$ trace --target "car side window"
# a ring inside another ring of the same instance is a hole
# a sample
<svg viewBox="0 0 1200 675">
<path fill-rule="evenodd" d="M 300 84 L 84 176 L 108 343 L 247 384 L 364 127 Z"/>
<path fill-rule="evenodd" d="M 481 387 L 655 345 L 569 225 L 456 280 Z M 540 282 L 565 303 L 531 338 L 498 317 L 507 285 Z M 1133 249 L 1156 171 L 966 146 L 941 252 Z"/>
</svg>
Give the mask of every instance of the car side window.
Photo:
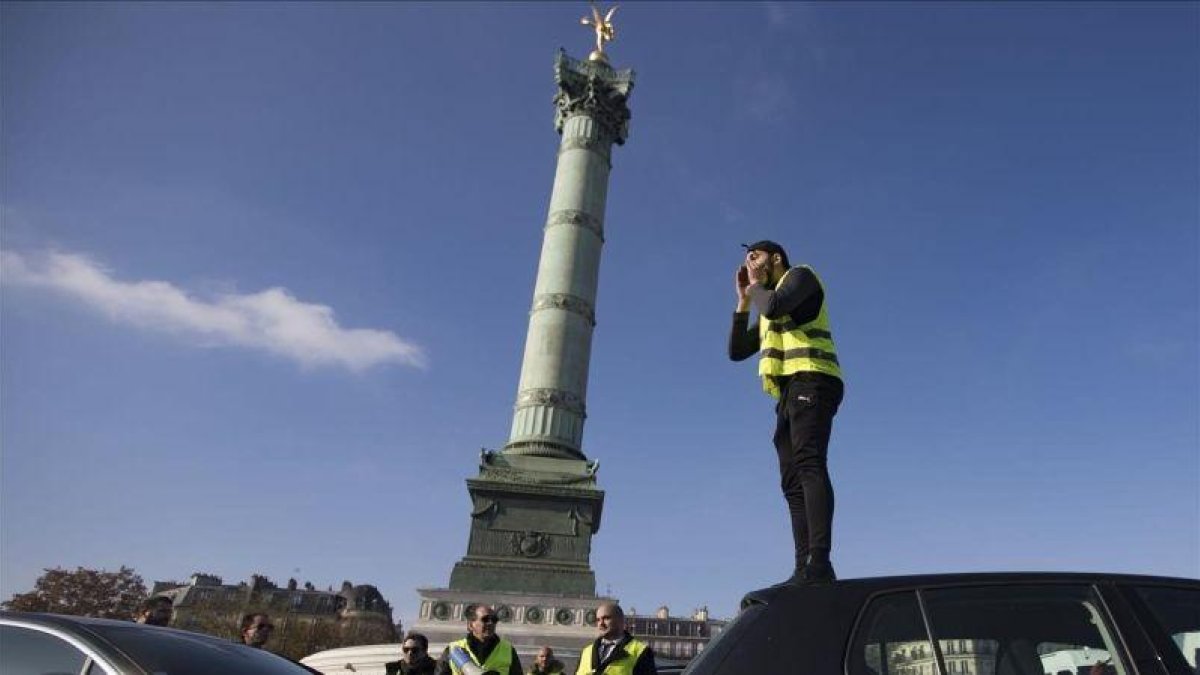
<svg viewBox="0 0 1200 675">
<path fill-rule="evenodd" d="M 937 671 L 933 652 L 914 591 L 879 596 L 870 601 L 861 617 L 847 661 L 848 675 L 935 675 Z"/>
<path fill-rule="evenodd" d="M 1179 588 L 1146 586 L 1136 589 L 1146 603 L 1163 631 L 1170 637 L 1173 645 L 1192 672 L 1200 673 L 1200 590 Z"/>
<path fill-rule="evenodd" d="M 1001 585 L 961 588 L 944 588 L 921 591 L 921 596 L 934 638 L 938 641 L 946 672 L 979 675 L 1125 675 L 1128 671 L 1120 657 L 1116 640 L 1100 599 L 1089 585 Z"/>
<path fill-rule="evenodd" d="M 0 672 L 27 675 L 79 675 L 87 659 L 85 654 L 64 640 L 45 632 L 9 625 L 0 625 Z"/>
</svg>

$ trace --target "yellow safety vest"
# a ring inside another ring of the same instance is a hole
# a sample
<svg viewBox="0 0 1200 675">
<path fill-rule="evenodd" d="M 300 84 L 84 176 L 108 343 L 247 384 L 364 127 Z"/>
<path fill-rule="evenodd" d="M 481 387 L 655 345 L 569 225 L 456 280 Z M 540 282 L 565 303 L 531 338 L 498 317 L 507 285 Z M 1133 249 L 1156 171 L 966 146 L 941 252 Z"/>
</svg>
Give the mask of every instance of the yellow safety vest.
<svg viewBox="0 0 1200 675">
<path fill-rule="evenodd" d="M 762 379 L 764 390 L 777 400 L 781 393 L 775 378 L 802 372 L 817 372 L 841 378 L 841 374 L 835 345 L 831 334 L 826 302 L 822 302 L 818 315 L 813 321 L 797 326 L 788 315 L 772 320 L 759 316 L 760 358 L 758 372 Z M 789 269 L 780 280 L 778 288 L 793 270 Z M 816 275 L 810 267 L 801 266 L 809 271 Z M 821 285 L 819 277 L 816 282 Z"/>
<path fill-rule="evenodd" d="M 470 648 L 468 640 L 464 638 L 454 642 L 450 646 L 457 646 L 462 648 L 470 657 L 475 664 L 480 666 L 484 672 L 493 671 L 502 675 L 508 675 L 515 651 L 511 644 L 502 637 L 483 663 L 479 662 L 478 658 Z M 461 675 L 460 669 L 454 664 L 453 660 L 447 659 L 454 675 Z"/>
<path fill-rule="evenodd" d="M 642 653 L 648 648 L 646 644 L 636 639 L 632 639 L 621 647 L 625 653 L 621 657 L 611 661 L 604 667 L 604 675 L 632 675 L 635 666 Z M 592 667 L 594 651 L 598 642 L 594 642 L 587 645 L 583 650 L 580 657 L 577 675 L 591 675 L 595 672 Z"/>
</svg>

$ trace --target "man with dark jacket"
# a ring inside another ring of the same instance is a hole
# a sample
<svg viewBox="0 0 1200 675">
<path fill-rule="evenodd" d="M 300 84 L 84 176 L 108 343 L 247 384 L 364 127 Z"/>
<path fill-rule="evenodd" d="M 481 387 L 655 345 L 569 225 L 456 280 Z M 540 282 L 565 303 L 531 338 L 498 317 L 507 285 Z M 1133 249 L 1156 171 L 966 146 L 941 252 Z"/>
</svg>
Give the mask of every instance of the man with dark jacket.
<svg viewBox="0 0 1200 675">
<path fill-rule="evenodd" d="M 422 633 L 409 632 L 403 641 L 401 647 L 401 659 L 399 660 L 385 663 L 386 675 L 433 675 L 436 668 L 436 662 L 428 654 L 428 639 Z"/>
</svg>

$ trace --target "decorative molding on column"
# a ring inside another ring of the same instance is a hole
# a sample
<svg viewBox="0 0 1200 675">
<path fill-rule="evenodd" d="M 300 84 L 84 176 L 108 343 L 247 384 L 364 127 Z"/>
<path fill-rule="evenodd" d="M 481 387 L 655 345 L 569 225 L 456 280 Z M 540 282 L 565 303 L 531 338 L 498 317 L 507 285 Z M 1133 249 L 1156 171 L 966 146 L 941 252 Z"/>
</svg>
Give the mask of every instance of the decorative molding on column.
<svg viewBox="0 0 1200 675">
<path fill-rule="evenodd" d="M 593 328 L 596 324 L 595 313 L 592 305 L 584 299 L 574 295 L 563 293 L 547 293 L 535 296 L 532 312 L 550 309 L 564 310 L 578 315 L 587 320 Z"/>
<path fill-rule="evenodd" d="M 610 138 L 600 137 L 591 138 L 576 136 L 564 137 L 559 146 L 559 155 L 567 151 L 579 149 L 591 151 L 603 158 L 608 168 L 612 169 L 611 150 L 612 142 Z"/>
<path fill-rule="evenodd" d="M 600 138 L 592 138 L 573 136 L 564 138 L 560 144 L 560 153 L 567 150 L 582 149 L 595 151 L 607 157 L 609 156 L 609 151 L 610 142 Z"/>
<path fill-rule="evenodd" d="M 560 134 L 566 120 L 574 115 L 585 115 L 597 121 L 603 132 L 598 136 L 607 141 L 623 144 L 628 136 L 630 113 L 627 102 L 634 83 L 634 72 L 629 69 L 617 71 L 604 62 L 574 60 L 561 50 L 556 57 L 555 68 L 556 80 L 559 90 L 554 99 L 556 110 L 555 127 Z"/>
<path fill-rule="evenodd" d="M 603 242 L 604 240 L 603 225 L 600 220 L 582 211 L 566 209 L 552 212 L 547 219 L 546 228 L 561 225 L 574 225 L 582 227 L 592 232 Z"/>
<path fill-rule="evenodd" d="M 523 390 L 517 395 L 516 409 L 538 406 L 552 407 L 577 414 L 582 417 L 586 417 L 584 402 L 581 397 L 572 392 L 564 390 L 551 388 L 536 388 Z"/>
</svg>

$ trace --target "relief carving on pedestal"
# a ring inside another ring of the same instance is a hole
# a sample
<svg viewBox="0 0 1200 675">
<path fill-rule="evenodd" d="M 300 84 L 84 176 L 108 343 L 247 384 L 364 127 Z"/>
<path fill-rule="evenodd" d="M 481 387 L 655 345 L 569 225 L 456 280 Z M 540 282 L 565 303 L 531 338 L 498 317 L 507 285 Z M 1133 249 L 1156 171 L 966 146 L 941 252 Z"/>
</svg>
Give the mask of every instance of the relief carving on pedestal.
<svg viewBox="0 0 1200 675">
<path fill-rule="evenodd" d="M 587 514 L 576 508 L 573 508 L 568 515 L 572 523 L 572 535 L 578 536 L 579 532 L 579 525 L 581 524 L 588 528 L 589 532 L 593 531 L 594 524 L 592 518 Z"/>
<path fill-rule="evenodd" d="M 479 519 L 490 520 L 494 518 L 499 512 L 500 507 L 498 502 L 484 499 L 480 499 L 476 507 L 470 514 L 472 518 Z"/>
<path fill-rule="evenodd" d="M 536 558 L 544 556 L 550 550 L 551 540 L 546 534 L 533 531 L 519 533 L 513 533 L 511 539 L 512 553 L 529 558 Z"/>
</svg>

